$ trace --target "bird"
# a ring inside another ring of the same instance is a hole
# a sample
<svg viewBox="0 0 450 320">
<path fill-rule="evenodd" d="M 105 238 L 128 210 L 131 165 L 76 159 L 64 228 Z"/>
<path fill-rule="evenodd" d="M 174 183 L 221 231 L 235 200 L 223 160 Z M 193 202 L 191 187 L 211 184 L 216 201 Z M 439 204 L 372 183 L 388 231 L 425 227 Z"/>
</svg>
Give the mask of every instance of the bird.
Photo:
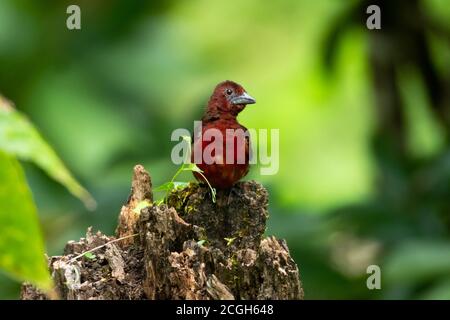
<svg viewBox="0 0 450 320">
<path fill-rule="evenodd" d="M 193 173 L 196 179 L 201 182 L 208 182 L 213 188 L 220 189 L 229 189 L 249 172 L 250 146 L 250 139 L 248 129 L 240 124 L 237 119 L 238 114 L 244 110 L 247 105 L 256 103 L 255 99 L 249 95 L 243 87 L 235 82 L 227 80 L 218 84 L 215 88 L 209 100 L 205 111 L 201 120 L 201 129 L 194 133 L 192 144 L 191 162 L 196 164 L 202 173 L 194 171 Z"/>
</svg>

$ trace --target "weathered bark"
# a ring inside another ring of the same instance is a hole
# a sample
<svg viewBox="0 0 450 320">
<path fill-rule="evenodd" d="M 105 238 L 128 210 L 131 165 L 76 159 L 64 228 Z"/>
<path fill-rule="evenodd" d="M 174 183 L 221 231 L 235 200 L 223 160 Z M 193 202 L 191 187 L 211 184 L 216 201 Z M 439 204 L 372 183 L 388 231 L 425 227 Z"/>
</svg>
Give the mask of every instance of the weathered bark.
<svg viewBox="0 0 450 320">
<path fill-rule="evenodd" d="M 216 203 L 212 203 L 208 187 L 191 183 L 187 187 L 171 192 L 165 204 L 158 205 L 152 202 L 151 179 L 142 166 L 135 166 L 131 194 L 121 211 L 115 237 L 108 237 L 99 232 L 94 233 L 89 228 L 86 237 L 77 242 L 71 241 L 67 244 L 63 256 L 50 257 L 49 264 L 55 284 L 55 290 L 61 299 L 293 299 L 303 299 L 303 294 L 297 266 L 290 256 L 286 243 L 273 237 L 262 238 L 266 228 L 268 197 L 267 191 L 259 184 L 253 181 L 239 183 L 230 191 L 218 190 Z M 21 299 L 46 299 L 45 295 L 28 284 L 23 284 Z"/>
<path fill-rule="evenodd" d="M 136 232 L 135 228 L 139 215 L 140 208 L 153 202 L 152 187 L 151 178 L 142 165 L 135 165 L 133 174 L 131 192 L 127 202 L 122 208 L 119 216 L 119 220 L 115 235 L 119 238 L 129 236 Z M 134 243 L 134 239 L 131 237 L 123 240 L 123 244 L 130 244 Z"/>
</svg>

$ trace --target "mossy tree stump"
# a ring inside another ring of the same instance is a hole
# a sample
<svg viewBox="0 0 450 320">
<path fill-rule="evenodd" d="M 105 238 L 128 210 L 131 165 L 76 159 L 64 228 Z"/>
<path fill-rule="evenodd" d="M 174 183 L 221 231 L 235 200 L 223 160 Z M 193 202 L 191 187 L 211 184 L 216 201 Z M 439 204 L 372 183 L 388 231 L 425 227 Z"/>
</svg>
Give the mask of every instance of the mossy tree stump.
<svg viewBox="0 0 450 320">
<path fill-rule="evenodd" d="M 150 176 L 139 164 L 134 170 L 131 193 L 126 204 L 122 208 L 115 237 L 104 236 L 101 232 L 94 233 L 89 229 L 86 237 L 77 242 L 71 241 L 67 244 L 63 255 L 49 258 L 49 265 L 55 284 L 55 291 L 61 299 L 303 299 L 303 294 L 297 266 L 290 256 L 286 242 L 272 237 L 264 237 L 268 215 L 268 193 L 263 186 L 254 181 L 240 182 L 231 190 L 218 190 L 216 203 L 211 202 L 210 191 L 206 186 L 191 184 L 184 188 L 175 190 L 168 195 L 167 204 L 156 205 L 153 201 Z M 21 299 L 46 299 L 45 295 L 30 285 L 24 283 L 21 294 Z"/>
</svg>

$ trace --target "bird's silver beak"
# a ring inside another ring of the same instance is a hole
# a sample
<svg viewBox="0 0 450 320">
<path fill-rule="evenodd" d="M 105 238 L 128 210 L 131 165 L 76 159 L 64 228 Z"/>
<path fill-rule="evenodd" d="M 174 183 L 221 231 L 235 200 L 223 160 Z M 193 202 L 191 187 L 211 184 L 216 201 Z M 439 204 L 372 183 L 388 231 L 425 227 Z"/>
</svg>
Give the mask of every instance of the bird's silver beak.
<svg viewBox="0 0 450 320">
<path fill-rule="evenodd" d="M 252 104 L 256 103 L 256 100 L 245 92 L 242 95 L 235 97 L 231 99 L 231 103 L 237 105 L 241 105 Z"/>
</svg>

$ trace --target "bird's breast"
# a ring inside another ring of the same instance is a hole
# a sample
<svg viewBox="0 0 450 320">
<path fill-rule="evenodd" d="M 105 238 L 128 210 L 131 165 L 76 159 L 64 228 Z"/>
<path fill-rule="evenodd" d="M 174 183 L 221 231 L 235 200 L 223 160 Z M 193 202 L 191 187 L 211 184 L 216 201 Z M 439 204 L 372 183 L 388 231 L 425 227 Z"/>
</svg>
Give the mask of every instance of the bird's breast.
<svg viewBox="0 0 450 320">
<path fill-rule="evenodd" d="M 238 124 L 221 123 L 219 122 L 212 125 L 203 126 L 202 135 L 194 138 L 193 148 L 192 161 L 196 163 L 213 187 L 224 188 L 229 188 L 240 179 L 248 173 L 249 165 L 249 142 L 248 131 L 243 127 Z M 202 180 L 201 175 L 195 174 L 198 180 Z"/>
</svg>

